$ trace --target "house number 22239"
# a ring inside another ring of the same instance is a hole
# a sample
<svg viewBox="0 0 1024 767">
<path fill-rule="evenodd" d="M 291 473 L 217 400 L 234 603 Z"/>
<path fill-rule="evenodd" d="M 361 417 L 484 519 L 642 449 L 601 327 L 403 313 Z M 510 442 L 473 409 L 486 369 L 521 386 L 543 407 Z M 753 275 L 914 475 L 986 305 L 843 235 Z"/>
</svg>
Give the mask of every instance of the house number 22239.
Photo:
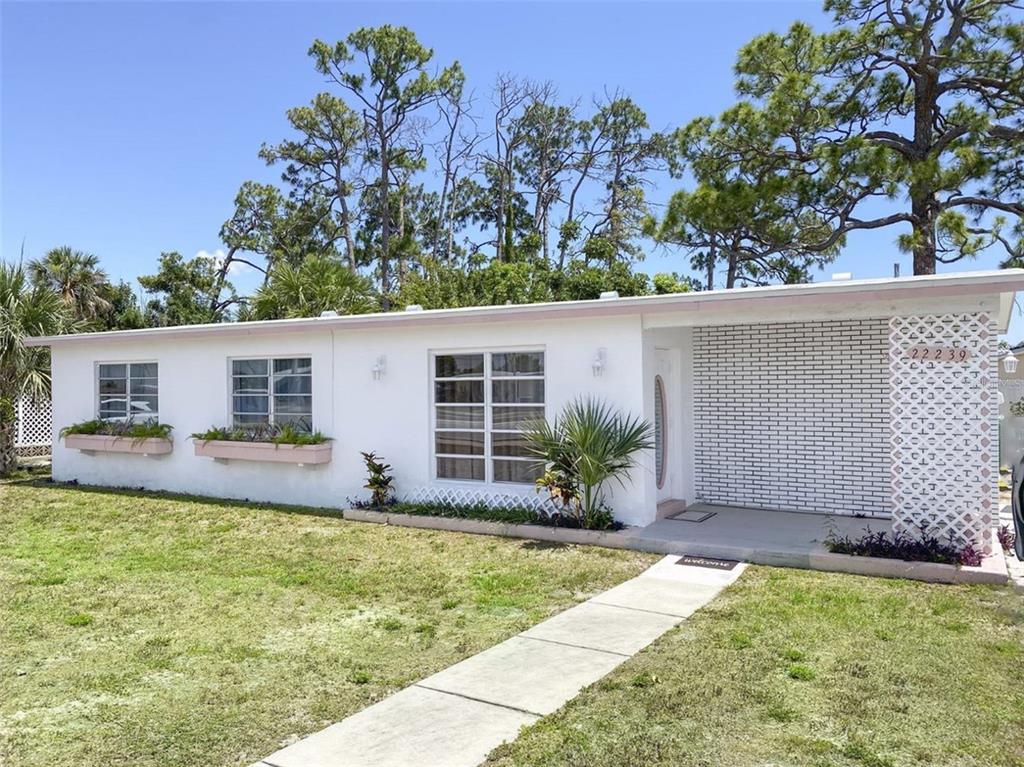
<svg viewBox="0 0 1024 767">
<path fill-rule="evenodd" d="M 907 349 L 906 356 L 911 359 L 922 361 L 951 362 L 963 362 L 969 359 L 970 353 L 968 349 L 962 347 L 917 345 Z"/>
</svg>

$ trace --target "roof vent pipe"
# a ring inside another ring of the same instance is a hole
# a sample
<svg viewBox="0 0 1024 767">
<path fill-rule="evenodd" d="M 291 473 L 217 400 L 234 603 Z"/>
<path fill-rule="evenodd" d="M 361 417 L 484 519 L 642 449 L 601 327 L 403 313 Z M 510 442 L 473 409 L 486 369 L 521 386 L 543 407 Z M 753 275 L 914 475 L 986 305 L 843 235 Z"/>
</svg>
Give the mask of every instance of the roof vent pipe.
<svg viewBox="0 0 1024 767">
<path fill-rule="evenodd" d="M 847 281 L 852 279 L 852 272 L 839 272 L 837 273 L 833 273 L 831 279 L 834 281 Z"/>
<path fill-rule="evenodd" d="M 406 312 L 419 312 L 423 311 L 423 307 L 418 304 L 409 304 L 405 309 Z"/>
<path fill-rule="evenodd" d="M 618 299 L 620 297 L 617 290 L 610 290 L 601 292 L 599 297 L 601 301 L 602 300 Z"/>
<path fill-rule="evenodd" d="M 337 311 L 333 310 L 325 310 L 320 313 L 320 318 L 335 318 L 339 316 Z"/>
</svg>

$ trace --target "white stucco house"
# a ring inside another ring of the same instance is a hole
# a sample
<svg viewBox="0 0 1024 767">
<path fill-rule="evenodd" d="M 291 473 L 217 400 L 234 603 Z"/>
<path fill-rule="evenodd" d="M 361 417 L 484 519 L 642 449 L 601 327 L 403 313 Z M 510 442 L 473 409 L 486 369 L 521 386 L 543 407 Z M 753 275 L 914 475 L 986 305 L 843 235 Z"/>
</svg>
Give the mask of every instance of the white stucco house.
<svg viewBox="0 0 1024 767">
<path fill-rule="evenodd" d="M 640 526 L 658 519 L 660 509 L 696 501 L 754 508 L 891 518 L 895 529 L 915 529 L 920 522 L 988 549 L 996 517 L 998 456 L 997 335 L 1008 327 L 1015 291 L 1024 287 L 1024 269 L 895 279 L 855 280 L 646 297 L 180 327 L 36 338 L 30 344 L 51 347 L 53 376 L 53 479 L 332 507 L 366 495 L 360 451 L 375 451 L 393 465 L 400 497 L 535 502 L 530 463 L 515 431 L 525 418 L 554 415 L 573 398 L 592 395 L 658 424 L 660 439 L 625 488 L 614 488 L 610 503 L 621 522 Z M 218 425 L 288 421 L 331 437 L 329 454 L 304 465 L 236 457 L 214 459 L 198 454 L 188 435 Z M 92 418 L 124 416 L 126 408 L 174 426 L 174 446 L 170 453 L 143 455 L 79 450 L 58 440 L 60 427 Z"/>
</svg>

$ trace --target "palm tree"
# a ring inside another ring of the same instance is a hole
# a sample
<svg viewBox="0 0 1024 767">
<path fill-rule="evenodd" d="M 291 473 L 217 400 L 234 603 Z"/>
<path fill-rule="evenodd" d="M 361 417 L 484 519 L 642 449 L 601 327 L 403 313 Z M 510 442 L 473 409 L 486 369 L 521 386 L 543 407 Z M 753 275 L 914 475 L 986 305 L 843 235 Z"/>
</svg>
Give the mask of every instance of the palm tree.
<svg viewBox="0 0 1024 767">
<path fill-rule="evenodd" d="M 371 312 L 378 306 L 370 282 L 350 269 L 338 260 L 325 257 L 309 257 L 296 267 L 284 262 L 273 267 L 265 284 L 259 288 L 252 300 L 251 317 L 259 320 L 318 316 L 325 311 L 336 311 L 342 314 L 357 314 Z"/>
<path fill-rule="evenodd" d="M 15 404 L 23 397 L 41 399 L 49 396 L 50 388 L 49 354 L 47 349 L 25 347 L 24 342 L 25 337 L 63 333 L 78 329 L 78 324 L 60 296 L 45 284 L 31 284 L 21 265 L 0 263 L 0 477 L 8 475 L 16 467 L 15 442 Z"/>
<path fill-rule="evenodd" d="M 47 286 L 59 295 L 78 319 L 92 321 L 111 310 L 111 304 L 108 298 L 109 284 L 107 274 L 98 265 L 98 257 L 63 246 L 49 250 L 43 258 L 28 262 L 28 272 L 34 285 Z"/>
<path fill-rule="evenodd" d="M 603 401 L 591 399 L 580 399 L 568 404 L 554 422 L 540 421 L 529 426 L 525 433 L 529 451 L 545 462 L 546 474 L 537 482 L 552 492 L 552 497 L 577 516 L 583 527 L 601 526 L 602 517 L 612 521 L 605 507 L 604 488 L 611 480 L 625 486 L 627 472 L 635 466 L 637 452 L 653 448 L 653 430 L 649 423 L 639 418 L 622 414 Z"/>
</svg>

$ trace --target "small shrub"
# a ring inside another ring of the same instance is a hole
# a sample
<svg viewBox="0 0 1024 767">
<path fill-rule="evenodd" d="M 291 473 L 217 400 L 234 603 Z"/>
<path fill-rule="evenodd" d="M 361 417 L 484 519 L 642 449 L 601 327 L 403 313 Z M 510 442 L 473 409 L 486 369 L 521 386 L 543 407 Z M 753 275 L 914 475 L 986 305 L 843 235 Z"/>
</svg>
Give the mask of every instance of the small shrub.
<svg viewBox="0 0 1024 767">
<path fill-rule="evenodd" d="M 318 431 L 308 432 L 300 430 L 291 424 L 278 425 L 274 424 L 255 424 L 243 427 L 212 427 L 203 432 L 191 433 L 191 438 L 203 442 L 210 441 L 265 442 L 281 445 L 295 445 L 299 446 L 323 444 L 330 439 Z"/>
<path fill-rule="evenodd" d="M 375 625 L 379 628 L 385 631 L 392 632 L 400 630 L 402 627 L 402 621 L 396 618 L 383 618 L 376 621 Z"/>
<path fill-rule="evenodd" d="M 926 527 L 921 527 L 919 536 L 912 536 L 903 531 L 892 533 L 867 529 L 862 537 L 856 538 L 830 531 L 824 542 L 830 552 L 842 554 L 948 564 L 959 566 L 980 566 L 983 555 L 970 543 L 959 546 L 950 534 L 948 541 L 943 541 L 929 532 Z"/>
<path fill-rule="evenodd" d="M 606 529 L 612 517 L 604 502 L 604 488 L 613 482 L 625 487 L 630 470 L 637 465 L 637 453 L 654 447 L 654 431 L 650 424 L 642 419 L 621 413 L 605 402 L 593 399 L 579 399 L 567 405 L 552 423 L 542 420 L 529 424 L 524 433 L 529 452 L 536 457 L 546 470 L 537 483 L 538 489 L 546 490 L 554 501 L 560 505 L 563 514 L 576 516 L 580 527 L 591 529 Z"/>
<path fill-rule="evenodd" d="M 394 502 L 393 476 L 388 473 L 392 470 L 391 465 L 384 463 L 374 452 L 361 452 L 368 474 L 368 478 L 364 488 L 371 490 L 371 498 L 370 503 L 373 508 L 380 510 Z"/>
<path fill-rule="evenodd" d="M 152 419 L 137 421 L 130 419 L 122 421 L 112 421 L 96 419 L 66 426 L 59 431 L 62 438 L 68 435 L 100 435 L 139 440 L 155 438 L 162 439 L 170 439 L 173 427 L 167 424 L 161 424 Z"/>
<path fill-rule="evenodd" d="M 791 648 L 784 651 L 782 656 L 787 660 L 794 662 L 802 660 L 805 658 L 805 654 L 801 650 Z"/>
<path fill-rule="evenodd" d="M 67 625 L 75 627 L 82 627 L 90 625 L 93 621 L 93 619 L 91 615 L 84 613 L 75 613 L 67 617 L 66 620 Z"/>
<path fill-rule="evenodd" d="M 1009 551 L 1013 550 L 1016 542 L 1016 536 L 1012 529 L 1007 525 L 1001 525 L 997 532 L 997 538 L 1000 545 L 1004 551 Z"/>
</svg>

